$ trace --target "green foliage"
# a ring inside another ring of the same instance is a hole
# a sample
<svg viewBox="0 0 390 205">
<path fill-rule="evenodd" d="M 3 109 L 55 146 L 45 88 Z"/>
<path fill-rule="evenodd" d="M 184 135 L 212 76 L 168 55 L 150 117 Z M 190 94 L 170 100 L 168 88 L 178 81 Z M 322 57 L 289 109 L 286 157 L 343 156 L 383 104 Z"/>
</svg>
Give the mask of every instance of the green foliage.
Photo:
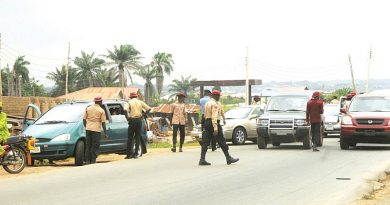
<svg viewBox="0 0 390 205">
<path fill-rule="evenodd" d="M 96 84 L 94 84 L 96 77 L 98 71 L 105 62 L 105 61 L 99 58 L 94 57 L 94 53 L 88 54 L 83 51 L 81 51 L 81 56 L 74 59 L 74 63 L 77 67 L 76 68 L 78 72 L 78 79 L 80 79 L 76 82 L 78 83 L 78 87 L 81 88 L 93 87 Z"/>
<path fill-rule="evenodd" d="M 153 60 L 151 64 L 152 67 L 155 68 L 156 72 L 156 84 L 157 92 L 158 96 L 160 96 L 162 91 L 164 78 L 164 73 L 170 75 L 173 70 L 173 66 L 174 62 L 172 58 L 172 54 L 161 52 L 154 54 Z"/>
<path fill-rule="evenodd" d="M 31 78 L 27 83 L 23 83 L 22 94 L 24 96 L 40 96 L 44 97 L 48 96 L 48 94 L 45 90 L 44 86 L 42 84 L 38 84 L 39 82 L 40 81 L 33 79 L 35 78 Z"/>
<path fill-rule="evenodd" d="M 338 89 L 331 93 L 332 94 L 321 96 L 328 102 L 330 102 L 333 98 L 333 96 L 336 96 L 339 101 L 340 97 L 345 96 L 349 93 L 353 91 L 352 88 L 348 87 L 343 87 L 345 88 Z"/>
<path fill-rule="evenodd" d="M 221 102 L 224 104 L 235 104 L 244 103 L 245 101 L 243 97 L 237 98 L 239 97 L 234 97 L 227 95 L 229 96 L 222 96 L 221 98 Z"/>
<path fill-rule="evenodd" d="M 135 74 L 139 76 L 145 80 L 146 81 L 144 87 L 144 94 L 146 101 L 146 103 L 151 103 L 152 99 L 151 99 L 155 92 L 155 89 L 152 83 L 152 79 L 156 78 L 156 70 L 149 64 L 135 71 Z"/>
<path fill-rule="evenodd" d="M 29 72 L 27 66 L 30 65 L 30 62 L 24 59 L 25 56 L 18 56 L 13 66 L 13 72 L 14 72 L 16 77 L 21 76 L 22 76 L 22 83 L 26 83 L 28 82 L 30 78 L 29 77 Z"/>
<path fill-rule="evenodd" d="M 66 74 L 66 66 L 62 64 L 61 69 L 57 68 L 56 69 L 56 70 L 47 74 L 46 78 L 51 80 L 55 82 L 54 88 L 51 90 L 50 95 L 55 97 L 58 96 L 63 95 L 65 94 Z M 69 67 L 68 70 L 68 92 L 73 92 L 77 90 L 77 71 L 75 68 Z"/>
<path fill-rule="evenodd" d="M 181 79 L 175 79 L 171 82 L 174 82 L 168 86 L 169 88 L 168 92 L 171 93 L 171 96 L 175 96 L 176 94 L 181 92 L 187 95 L 187 96 L 190 95 L 195 91 L 195 87 L 191 86 L 192 83 L 196 81 L 196 78 L 191 78 L 191 76 L 186 77 L 182 76 L 181 75 Z"/>
</svg>

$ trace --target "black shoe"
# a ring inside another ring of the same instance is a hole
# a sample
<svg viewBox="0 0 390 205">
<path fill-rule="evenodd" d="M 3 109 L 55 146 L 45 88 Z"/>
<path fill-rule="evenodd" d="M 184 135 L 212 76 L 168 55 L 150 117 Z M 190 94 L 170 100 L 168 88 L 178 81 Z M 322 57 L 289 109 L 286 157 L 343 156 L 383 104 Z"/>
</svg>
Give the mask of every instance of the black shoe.
<svg viewBox="0 0 390 205">
<path fill-rule="evenodd" d="M 172 148 L 171 149 L 172 152 L 176 152 L 176 148 L 174 147 Z"/>
<path fill-rule="evenodd" d="M 138 154 L 136 154 L 132 155 L 133 160 L 134 159 L 137 159 L 138 158 Z"/>
<path fill-rule="evenodd" d="M 132 159 L 134 157 L 132 155 L 128 155 L 124 158 L 127 159 Z"/>
<path fill-rule="evenodd" d="M 238 161 L 239 161 L 239 158 L 234 158 L 230 156 L 226 158 L 228 159 L 226 159 L 227 161 L 228 166 L 229 165 Z"/>
<path fill-rule="evenodd" d="M 179 152 L 183 152 L 183 149 L 181 148 L 179 148 Z"/>
<path fill-rule="evenodd" d="M 315 146 L 313 149 L 313 152 L 317 152 L 321 150 L 318 150 Z"/>
<path fill-rule="evenodd" d="M 204 159 L 200 159 L 199 164 L 199 166 L 207 166 L 212 164 L 208 162 Z"/>
</svg>

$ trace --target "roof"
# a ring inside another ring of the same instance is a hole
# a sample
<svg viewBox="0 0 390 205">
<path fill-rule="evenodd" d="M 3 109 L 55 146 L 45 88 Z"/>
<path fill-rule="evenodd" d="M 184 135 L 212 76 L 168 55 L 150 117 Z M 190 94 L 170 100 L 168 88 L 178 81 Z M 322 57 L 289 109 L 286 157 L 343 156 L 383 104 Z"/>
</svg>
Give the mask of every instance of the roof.
<svg viewBox="0 0 390 205">
<path fill-rule="evenodd" d="M 300 86 L 302 87 L 279 87 L 275 88 L 276 91 L 282 93 L 286 93 L 297 92 L 301 91 L 308 90 L 308 88 L 304 86 Z"/>
<path fill-rule="evenodd" d="M 126 88 L 118 87 L 90 87 L 81 90 L 70 93 L 67 94 L 69 95 L 64 95 L 57 97 L 59 98 L 75 100 L 93 100 L 95 96 L 100 96 L 104 99 L 102 100 L 109 99 L 127 99 L 131 92 L 137 92 L 138 94 L 138 98 L 142 100 L 144 100 L 144 98 L 139 88 L 137 87 L 124 87 Z"/>
<path fill-rule="evenodd" d="M 152 113 L 170 113 L 171 108 L 170 105 L 171 104 L 162 104 L 156 107 L 153 107 L 151 110 Z M 200 106 L 195 104 L 186 104 L 186 108 L 188 111 L 188 113 L 196 113 L 200 111 Z"/>
</svg>

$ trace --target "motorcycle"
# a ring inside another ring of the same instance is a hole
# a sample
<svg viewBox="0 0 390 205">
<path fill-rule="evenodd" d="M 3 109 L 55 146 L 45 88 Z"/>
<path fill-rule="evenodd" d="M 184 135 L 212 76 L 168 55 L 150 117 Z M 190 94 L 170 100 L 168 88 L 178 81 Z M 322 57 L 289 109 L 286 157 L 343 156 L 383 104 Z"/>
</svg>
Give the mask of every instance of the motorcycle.
<svg viewBox="0 0 390 205">
<path fill-rule="evenodd" d="M 15 174 L 19 173 L 24 169 L 26 165 L 31 165 L 32 163 L 30 151 L 36 150 L 35 143 L 37 140 L 30 136 L 20 135 L 22 136 L 13 136 L 9 137 L 6 143 L 2 146 L 4 150 L 3 154 L 0 157 L 0 163 L 7 172 L 11 174 Z"/>
</svg>

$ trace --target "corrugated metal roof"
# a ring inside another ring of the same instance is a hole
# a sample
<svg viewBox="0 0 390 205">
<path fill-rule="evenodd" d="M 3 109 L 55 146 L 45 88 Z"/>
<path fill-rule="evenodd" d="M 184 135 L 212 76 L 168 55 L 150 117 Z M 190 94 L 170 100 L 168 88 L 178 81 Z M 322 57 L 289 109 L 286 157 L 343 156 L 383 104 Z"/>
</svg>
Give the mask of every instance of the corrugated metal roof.
<svg viewBox="0 0 390 205">
<path fill-rule="evenodd" d="M 127 99 L 131 92 L 137 92 L 139 97 L 139 99 L 144 100 L 144 96 L 141 93 L 139 88 L 137 87 L 127 87 L 123 88 L 119 87 L 90 87 L 81 90 L 70 93 L 67 95 L 63 95 L 58 97 L 58 98 L 62 98 L 76 100 L 93 100 L 95 96 L 100 96 L 104 99 Z"/>
</svg>

